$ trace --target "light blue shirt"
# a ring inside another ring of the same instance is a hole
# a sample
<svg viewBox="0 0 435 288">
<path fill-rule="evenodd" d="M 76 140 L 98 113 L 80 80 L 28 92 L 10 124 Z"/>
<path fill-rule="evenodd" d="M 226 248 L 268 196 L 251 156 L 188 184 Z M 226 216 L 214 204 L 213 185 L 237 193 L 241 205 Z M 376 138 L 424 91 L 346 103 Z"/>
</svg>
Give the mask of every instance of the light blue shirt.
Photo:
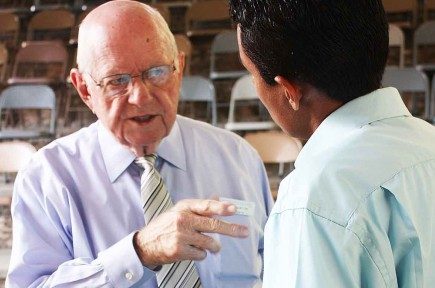
<svg viewBox="0 0 435 288">
<path fill-rule="evenodd" d="M 135 252 L 132 242 L 133 233 L 144 226 L 144 221 L 140 193 L 140 168 L 134 163 L 135 155 L 120 143 L 98 122 L 89 127 L 55 141 L 37 152 L 28 166 L 18 174 L 15 185 L 12 208 L 13 224 L 13 248 L 7 283 L 11 287 L 156 287 L 155 273 L 143 267 Z M 267 178 L 263 165 L 257 153 L 241 138 L 231 133 L 194 120 L 178 116 L 170 135 L 163 140 L 157 152 L 159 158 L 157 166 L 175 203 L 184 198 L 209 198 L 216 196 L 239 199 L 255 202 L 255 213 L 253 217 L 237 215 L 224 218 L 230 222 L 245 224 L 250 228 L 250 235 L 246 240 L 214 235 L 221 242 L 222 248 L 218 254 L 209 254 L 206 259 L 195 263 L 204 287 L 253 287 L 261 284 L 263 240 L 263 228 L 272 205 Z"/>
<path fill-rule="evenodd" d="M 345 288 L 358 287 L 435 287 L 435 128 L 425 122 L 410 115 L 396 89 L 386 88 L 358 98 L 346 104 L 327 117 L 313 134 L 297 158 L 294 171 L 284 179 L 279 188 L 278 198 L 265 228 L 265 262 L 264 287 L 301 287 L 305 288 L 318 287 Z"/>
</svg>

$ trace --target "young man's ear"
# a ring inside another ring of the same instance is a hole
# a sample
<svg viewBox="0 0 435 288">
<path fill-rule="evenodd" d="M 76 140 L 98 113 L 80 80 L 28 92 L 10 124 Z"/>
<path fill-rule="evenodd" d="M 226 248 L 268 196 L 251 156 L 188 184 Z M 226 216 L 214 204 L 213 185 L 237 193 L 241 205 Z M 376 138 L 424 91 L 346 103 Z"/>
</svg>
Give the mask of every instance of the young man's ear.
<svg viewBox="0 0 435 288">
<path fill-rule="evenodd" d="M 274 79 L 278 84 L 279 85 L 284 89 L 285 95 L 292 109 L 296 111 L 299 110 L 302 96 L 301 90 L 299 86 L 295 83 L 288 80 L 282 76 L 276 76 Z"/>
<path fill-rule="evenodd" d="M 70 74 L 70 78 L 72 83 L 76 89 L 80 97 L 85 104 L 93 111 L 91 96 L 88 90 L 87 84 L 86 83 L 83 77 L 83 74 L 79 72 L 80 71 L 76 68 L 72 68 Z"/>
</svg>

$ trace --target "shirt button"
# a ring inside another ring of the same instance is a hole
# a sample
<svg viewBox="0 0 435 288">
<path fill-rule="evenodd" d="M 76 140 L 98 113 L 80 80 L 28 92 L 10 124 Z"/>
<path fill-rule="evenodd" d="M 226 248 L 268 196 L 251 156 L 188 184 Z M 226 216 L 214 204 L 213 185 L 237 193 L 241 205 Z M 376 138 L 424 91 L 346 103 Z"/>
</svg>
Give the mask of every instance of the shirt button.
<svg viewBox="0 0 435 288">
<path fill-rule="evenodd" d="M 126 272 L 125 274 L 125 278 L 130 281 L 131 280 L 133 279 L 133 274 L 130 272 Z"/>
</svg>

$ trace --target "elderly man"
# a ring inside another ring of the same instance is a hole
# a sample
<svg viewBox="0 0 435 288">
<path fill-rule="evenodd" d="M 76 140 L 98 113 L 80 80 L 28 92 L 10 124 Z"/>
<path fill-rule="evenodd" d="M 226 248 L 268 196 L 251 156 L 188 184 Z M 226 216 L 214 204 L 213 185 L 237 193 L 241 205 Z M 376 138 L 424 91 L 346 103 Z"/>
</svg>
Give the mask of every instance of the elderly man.
<svg viewBox="0 0 435 288">
<path fill-rule="evenodd" d="M 206 124 L 175 115 L 184 62 L 183 55 L 178 54 L 174 39 L 162 17 L 153 9 L 141 3 L 130 1 L 113 1 L 96 8 L 86 18 L 80 27 L 77 59 L 78 69 L 71 70 L 71 79 L 80 96 L 99 119 L 96 123 L 71 135 L 53 142 L 39 151 L 28 166 L 17 175 L 13 203 L 14 238 L 12 256 L 7 282 L 8 287 L 249 287 L 261 286 L 262 261 L 262 231 L 272 204 L 264 167 L 257 154 L 239 137 Z M 234 214 L 236 209 L 231 199 L 243 200 L 248 215 Z M 229 201 L 205 200 L 223 196 Z"/>
<path fill-rule="evenodd" d="M 297 159 L 294 171 L 284 179 L 279 188 L 278 198 L 265 228 L 265 258 L 264 287 L 346 287 L 435 287 L 435 128 L 422 120 L 412 117 L 395 88 L 382 88 L 381 83 L 388 52 L 388 26 L 381 0 L 308 0 L 298 1 L 230 0 L 233 20 L 238 24 L 239 49 L 242 62 L 252 74 L 261 99 L 275 120 L 283 130 L 296 137 L 308 140 Z"/>
</svg>

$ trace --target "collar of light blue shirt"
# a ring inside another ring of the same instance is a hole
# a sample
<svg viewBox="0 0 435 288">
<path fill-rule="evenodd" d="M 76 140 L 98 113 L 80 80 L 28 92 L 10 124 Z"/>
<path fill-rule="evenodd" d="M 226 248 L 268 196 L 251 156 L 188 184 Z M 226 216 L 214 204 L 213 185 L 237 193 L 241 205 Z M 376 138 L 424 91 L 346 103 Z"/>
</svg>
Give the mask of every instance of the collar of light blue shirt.
<svg viewBox="0 0 435 288">
<path fill-rule="evenodd" d="M 404 116 L 412 116 L 404 104 L 399 92 L 394 87 L 389 87 L 376 90 L 366 95 L 357 98 L 345 104 L 331 114 L 320 124 L 303 148 L 297 158 L 295 164 L 296 168 L 304 163 L 309 163 L 312 157 L 334 145 L 338 145 L 352 131 L 374 122 L 389 118 Z"/>
<path fill-rule="evenodd" d="M 134 153 L 126 147 L 119 143 L 113 134 L 98 120 L 98 139 L 107 174 L 111 182 L 113 182 L 129 167 L 136 157 Z M 180 169 L 186 171 L 186 162 L 185 151 L 179 126 L 176 120 L 169 135 L 163 139 L 158 148 L 157 153 L 158 157 Z"/>
</svg>

